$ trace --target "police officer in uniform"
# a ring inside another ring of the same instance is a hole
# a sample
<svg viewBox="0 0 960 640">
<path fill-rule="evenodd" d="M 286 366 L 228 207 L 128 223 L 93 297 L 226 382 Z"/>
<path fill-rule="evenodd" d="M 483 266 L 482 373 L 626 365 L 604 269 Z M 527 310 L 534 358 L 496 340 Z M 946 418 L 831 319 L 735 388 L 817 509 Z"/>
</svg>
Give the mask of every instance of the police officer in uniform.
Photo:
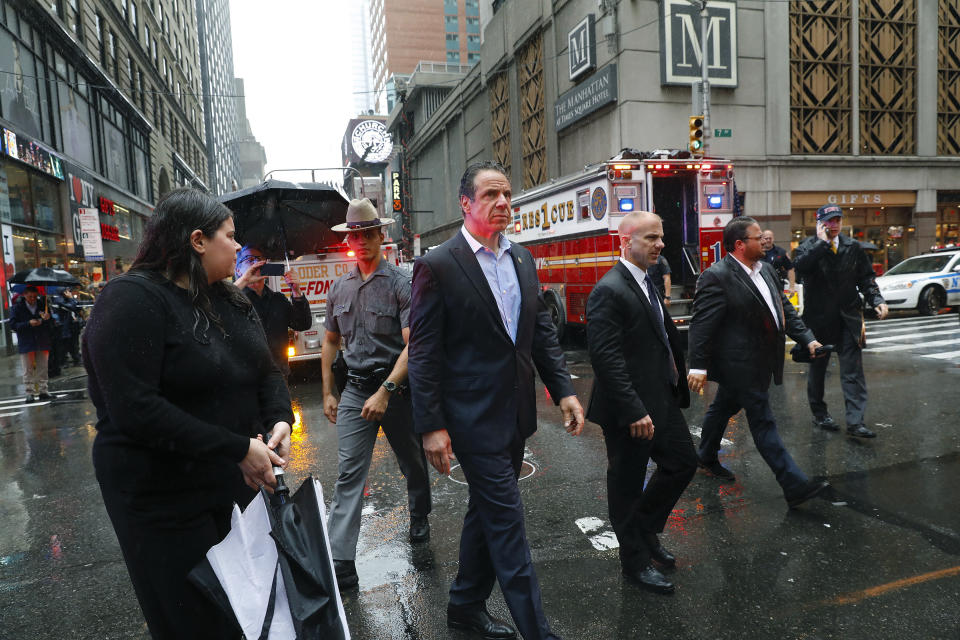
<svg viewBox="0 0 960 640">
<path fill-rule="evenodd" d="M 342 590 L 358 584 L 355 561 L 364 486 L 378 430 L 382 426 L 407 481 L 411 543 L 426 542 L 429 538 L 428 514 L 431 509 L 429 478 L 420 436 L 414 433 L 410 398 L 406 388 L 408 327 L 411 293 L 410 278 L 382 258 L 383 226 L 393 223 L 393 219 L 380 219 L 370 199 L 352 199 L 347 210 L 346 223 L 332 227 L 333 231 L 346 233 L 346 242 L 357 258 L 357 267 L 335 281 L 328 294 L 322 355 L 324 413 L 338 431 L 339 471 L 329 515 L 329 533 L 338 583 Z M 347 384 L 340 398 L 336 399 L 333 366 L 342 338 L 344 345 L 344 358 L 348 369 Z"/>
</svg>

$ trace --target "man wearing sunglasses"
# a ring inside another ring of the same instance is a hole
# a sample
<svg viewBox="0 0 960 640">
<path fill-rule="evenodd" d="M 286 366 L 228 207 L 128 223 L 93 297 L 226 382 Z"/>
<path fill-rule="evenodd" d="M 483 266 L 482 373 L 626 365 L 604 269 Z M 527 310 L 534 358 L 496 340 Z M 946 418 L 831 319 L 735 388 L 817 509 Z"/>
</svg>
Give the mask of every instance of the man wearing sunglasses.
<svg viewBox="0 0 960 640">
<path fill-rule="evenodd" d="M 292 269 L 285 272 L 284 278 L 291 290 L 292 296 L 290 301 L 283 293 L 271 290 L 265 282 L 268 276 L 261 274 L 261 269 L 267 262 L 262 251 L 254 246 L 243 246 L 238 255 L 235 270 L 236 279 L 234 284 L 243 291 L 250 300 L 262 323 L 271 353 L 278 368 L 286 377 L 290 372 L 287 356 L 288 342 L 288 328 L 298 331 L 305 331 L 311 327 L 312 321 L 308 300 L 300 291 L 298 278 Z"/>
</svg>

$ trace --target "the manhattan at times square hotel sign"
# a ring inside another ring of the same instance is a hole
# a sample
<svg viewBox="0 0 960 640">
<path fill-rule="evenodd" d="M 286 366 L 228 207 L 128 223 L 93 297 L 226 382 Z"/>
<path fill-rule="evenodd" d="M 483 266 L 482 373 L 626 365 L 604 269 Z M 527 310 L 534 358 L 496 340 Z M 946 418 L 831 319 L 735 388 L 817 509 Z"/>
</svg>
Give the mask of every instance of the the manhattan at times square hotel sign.
<svg viewBox="0 0 960 640">
<path fill-rule="evenodd" d="M 701 45 L 701 18 L 698 6 L 686 0 L 661 0 L 660 28 L 661 42 L 661 85 L 688 85 L 701 80 L 701 58 L 703 53 Z M 709 0 L 707 6 L 706 63 L 711 87 L 722 87 L 733 88 L 738 86 L 737 62 L 738 58 L 736 4 L 734 0 Z"/>
</svg>

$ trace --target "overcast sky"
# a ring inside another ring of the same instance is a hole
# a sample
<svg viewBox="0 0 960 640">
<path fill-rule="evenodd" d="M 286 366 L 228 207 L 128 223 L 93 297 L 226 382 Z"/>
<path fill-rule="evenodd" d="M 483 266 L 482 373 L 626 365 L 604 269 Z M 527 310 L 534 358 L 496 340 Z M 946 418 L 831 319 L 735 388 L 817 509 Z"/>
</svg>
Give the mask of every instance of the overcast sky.
<svg viewBox="0 0 960 640">
<path fill-rule="evenodd" d="M 346 5 L 356 0 L 274 0 L 268 3 L 261 0 L 230 0 L 235 75 L 244 79 L 247 115 L 254 135 L 266 150 L 267 171 L 275 169 L 339 166 L 342 162 L 339 147 L 347 122 L 353 115 L 353 89 L 350 76 L 349 25 Z"/>
</svg>

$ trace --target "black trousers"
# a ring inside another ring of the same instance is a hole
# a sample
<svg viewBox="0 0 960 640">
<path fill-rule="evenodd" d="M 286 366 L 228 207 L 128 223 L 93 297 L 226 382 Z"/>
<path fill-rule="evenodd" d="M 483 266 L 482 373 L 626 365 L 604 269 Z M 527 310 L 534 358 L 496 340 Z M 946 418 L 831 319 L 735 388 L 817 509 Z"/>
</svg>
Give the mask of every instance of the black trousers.
<svg viewBox="0 0 960 640">
<path fill-rule="evenodd" d="M 187 581 L 187 574 L 205 555 L 208 549 L 222 540 L 229 533 L 232 504 L 204 510 L 189 507 L 178 509 L 177 504 L 190 505 L 191 494 L 160 494 L 152 499 L 141 494 L 132 494 L 101 482 L 101 493 L 120 545 L 137 598 L 153 638 L 160 640 L 240 639 L 241 633 L 232 621 Z"/>
<path fill-rule="evenodd" d="M 603 428 L 608 458 L 607 485 L 610 518 L 619 542 L 621 563 L 625 570 L 638 570 L 650 563 L 649 549 L 644 539 L 646 534 L 662 532 L 670 514 L 695 473 L 697 466 L 697 457 L 688 426 L 679 408 L 672 402 L 666 424 L 654 424 L 654 436 L 652 440 L 633 438 L 626 427 Z M 648 462 L 652 458 L 658 466 L 644 487 Z"/>
<path fill-rule="evenodd" d="M 867 399 L 867 391 L 862 362 L 862 350 L 858 340 L 848 330 L 841 330 L 836 343 L 842 389 L 845 402 L 845 416 L 846 424 L 855 426 L 863 423 Z M 825 373 L 829 365 L 830 356 L 812 360 L 809 366 L 807 385 L 808 402 L 815 418 L 822 419 L 829 413 L 824 398 Z M 818 336 L 818 340 L 827 343 Z"/>
<path fill-rule="evenodd" d="M 523 459 L 524 441 L 518 437 L 507 450 L 493 453 L 455 453 L 468 483 L 469 501 L 461 536 L 458 573 L 450 589 L 450 606 L 467 608 L 482 607 L 492 591 L 495 581 L 499 581 L 500 587 L 521 637 L 527 640 L 560 640 L 551 632 L 543 610 L 540 588 L 533 566 L 526 535 L 518 479 Z"/>
</svg>

